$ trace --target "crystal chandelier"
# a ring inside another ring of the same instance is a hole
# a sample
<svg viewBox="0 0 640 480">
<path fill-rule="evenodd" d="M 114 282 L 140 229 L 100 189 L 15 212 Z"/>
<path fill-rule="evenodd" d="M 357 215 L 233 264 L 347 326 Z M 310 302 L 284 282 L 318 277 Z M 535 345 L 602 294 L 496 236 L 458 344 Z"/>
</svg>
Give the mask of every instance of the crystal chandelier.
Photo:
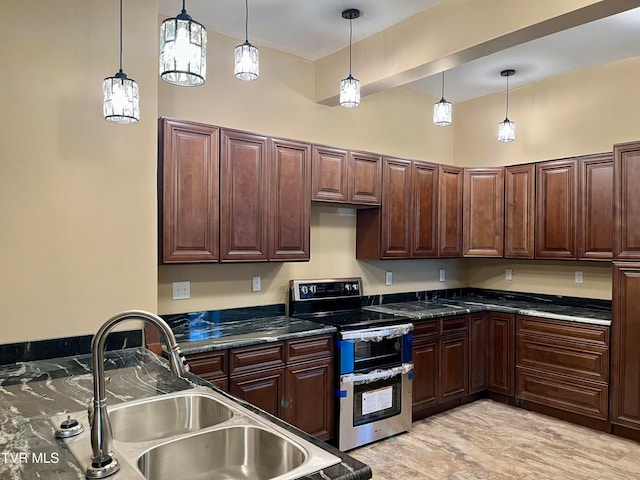
<svg viewBox="0 0 640 480">
<path fill-rule="evenodd" d="M 340 81 L 340 106 L 347 108 L 351 108 L 358 107 L 360 103 L 360 81 L 352 76 L 351 72 L 352 62 L 352 20 L 360 17 L 360 11 L 357 9 L 347 9 L 342 12 L 342 17 L 349 20 L 350 27 L 349 48 L 349 74 L 347 78 Z"/>
<path fill-rule="evenodd" d="M 114 76 L 105 78 L 103 82 L 103 112 L 105 120 L 115 123 L 122 124 L 130 124 L 137 123 L 140 117 L 139 100 L 139 91 L 137 83 L 132 79 L 127 77 L 122 68 L 122 0 L 120 0 L 120 67 L 118 72 Z"/>
<path fill-rule="evenodd" d="M 442 93 L 441 100 L 434 104 L 433 111 L 433 121 L 434 125 L 439 126 L 447 126 L 451 124 L 452 120 L 452 104 L 446 101 L 444 97 L 444 77 L 445 73 L 443 70 L 442 75 Z"/>
<path fill-rule="evenodd" d="M 508 70 L 503 70 L 500 74 L 506 78 L 506 109 L 505 120 L 498 124 L 498 142 L 513 142 L 515 139 L 515 122 L 509 120 L 508 115 L 509 86 L 509 77 L 515 74 L 515 70 L 510 69 Z"/>
<path fill-rule="evenodd" d="M 235 66 L 234 71 L 236 78 L 245 81 L 251 81 L 256 80 L 259 76 L 259 50 L 248 41 L 248 0 L 245 0 L 245 42 L 235 48 L 234 54 L 235 60 Z"/>
<path fill-rule="evenodd" d="M 198 86 L 204 84 L 206 77 L 206 53 L 207 33 L 203 25 L 195 21 L 187 13 L 185 7 L 185 0 L 183 0 L 183 5 L 181 13 L 162 22 L 160 32 L 160 45 L 159 68 L 161 78 L 168 83 L 181 86 Z"/>
</svg>

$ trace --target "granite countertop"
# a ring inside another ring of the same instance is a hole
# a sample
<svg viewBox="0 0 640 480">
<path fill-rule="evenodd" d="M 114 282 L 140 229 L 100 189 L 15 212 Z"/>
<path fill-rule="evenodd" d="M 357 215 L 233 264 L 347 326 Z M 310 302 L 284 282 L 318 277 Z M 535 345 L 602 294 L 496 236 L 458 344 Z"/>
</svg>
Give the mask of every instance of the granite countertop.
<svg viewBox="0 0 640 480">
<path fill-rule="evenodd" d="M 85 409 L 93 394 L 90 355 L 80 355 L 70 357 L 12 364 L 0 368 L 0 478 L 15 480 L 42 478 L 57 480 L 84 480 L 84 466 L 78 465 L 63 441 L 54 439 L 54 428 L 50 421 L 51 416 Z M 176 378 L 170 373 L 167 362 L 142 347 L 106 352 L 105 371 L 110 379 L 107 383 L 107 398 L 110 405 L 141 398 L 188 389 L 200 385 L 215 388 L 195 375 L 189 374 L 184 379 Z M 339 457 L 343 462 L 302 478 L 306 480 L 364 480 L 372 477 L 371 470 L 368 466 L 245 402 L 216 389 L 220 393 L 268 420 L 285 428 Z M 111 478 L 117 480 L 117 473 Z"/>
<path fill-rule="evenodd" d="M 405 316 L 411 319 L 417 320 L 435 318 L 486 311 L 491 311 L 539 317 L 605 326 L 611 326 L 611 310 L 596 304 L 590 305 L 588 299 L 584 299 L 584 305 L 576 305 L 571 302 L 564 303 L 560 300 L 553 302 L 545 297 L 537 298 L 533 296 L 527 300 L 507 298 L 485 298 L 473 296 L 450 299 L 436 299 L 429 301 L 423 300 L 383 304 L 363 307 L 368 310 Z"/>
<path fill-rule="evenodd" d="M 168 322 L 171 327 L 183 353 L 192 354 L 257 344 L 332 333 L 336 331 L 335 327 L 324 325 L 307 320 L 282 315 L 229 321 L 217 317 L 214 312 L 199 312 L 194 314 L 188 314 L 173 316 Z"/>
</svg>

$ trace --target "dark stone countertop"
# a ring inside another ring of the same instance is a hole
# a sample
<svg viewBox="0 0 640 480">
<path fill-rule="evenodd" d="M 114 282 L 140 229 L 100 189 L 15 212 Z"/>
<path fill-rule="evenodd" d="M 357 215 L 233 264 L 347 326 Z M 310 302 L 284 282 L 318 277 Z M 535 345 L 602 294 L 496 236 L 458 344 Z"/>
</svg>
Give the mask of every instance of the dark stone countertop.
<svg viewBox="0 0 640 480">
<path fill-rule="evenodd" d="M 50 421 L 50 416 L 85 410 L 93 394 L 92 379 L 89 354 L 47 360 L 21 362 L 0 367 L 0 461 L 0 478 L 10 480 L 36 479 L 71 480 L 84 480 L 84 466 L 78 465 L 63 441 L 54 439 L 54 428 Z M 198 385 L 214 387 L 191 373 L 184 379 L 175 378 L 170 372 L 166 361 L 142 347 L 106 352 L 105 371 L 110 379 L 107 384 L 107 398 L 110 405 L 132 400 L 188 389 Z M 341 458 L 342 463 L 302 478 L 306 480 L 364 480 L 372 477 L 371 470 L 368 466 L 245 402 L 216 389 L 220 393 L 268 420 L 285 428 Z M 117 480 L 117 473 L 110 479 Z"/>
<path fill-rule="evenodd" d="M 560 297 L 555 299 L 544 296 L 537 297 L 532 294 L 529 299 L 515 298 L 484 297 L 478 296 L 468 296 L 446 299 L 434 299 L 430 301 L 422 300 L 405 302 L 391 303 L 364 307 L 365 309 L 379 312 L 390 313 L 416 320 L 435 318 L 486 311 L 501 312 L 605 326 L 611 326 L 611 309 L 597 304 L 590 304 L 589 299 L 583 299 L 582 306 L 576 299 L 565 300 Z"/>
</svg>

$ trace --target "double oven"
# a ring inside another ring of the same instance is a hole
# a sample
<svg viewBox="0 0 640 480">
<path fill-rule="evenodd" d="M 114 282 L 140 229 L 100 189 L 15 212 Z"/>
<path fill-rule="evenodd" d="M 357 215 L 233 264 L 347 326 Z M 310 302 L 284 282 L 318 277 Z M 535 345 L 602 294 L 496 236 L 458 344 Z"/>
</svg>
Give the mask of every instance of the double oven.
<svg viewBox="0 0 640 480">
<path fill-rule="evenodd" d="M 344 451 L 409 430 L 411 426 L 412 392 L 412 336 L 413 326 L 406 318 L 362 309 L 362 280 L 358 278 L 306 280 L 291 280 L 289 291 L 289 315 L 337 327 L 335 355 L 335 386 L 337 447 Z"/>
</svg>

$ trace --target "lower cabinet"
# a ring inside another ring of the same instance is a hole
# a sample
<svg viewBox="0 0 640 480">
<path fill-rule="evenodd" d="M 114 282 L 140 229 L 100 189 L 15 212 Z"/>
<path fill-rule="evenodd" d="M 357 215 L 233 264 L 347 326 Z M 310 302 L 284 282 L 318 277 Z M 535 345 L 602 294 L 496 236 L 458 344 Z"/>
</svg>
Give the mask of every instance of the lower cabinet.
<svg viewBox="0 0 640 480">
<path fill-rule="evenodd" d="M 461 398 L 468 395 L 469 348 L 468 316 L 464 315 L 436 320 L 427 320 L 414 323 L 413 346 L 413 361 L 414 367 L 412 388 L 413 392 L 413 419 L 422 418 L 437 410 L 438 406 Z"/>
<path fill-rule="evenodd" d="M 517 399 L 533 403 L 606 422 L 608 418 L 609 386 L 609 327 L 524 316 L 518 316 L 516 320 L 517 336 Z"/>
<path fill-rule="evenodd" d="M 333 436 L 333 383 L 334 379 L 333 348 L 333 335 L 321 335 L 259 345 L 186 356 L 193 373 L 261 409 L 290 423 L 321 440 L 330 440 Z"/>
<path fill-rule="evenodd" d="M 514 340 L 514 315 L 494 312 L 489 312 L 487 319 L 487 333 L 488 337 L 487 350 L 487 389 L 491 392 L 509 397 L 513 397 L 515 392 L 515 377 L 514 373 L 515 369 Z"/>
</svg>

